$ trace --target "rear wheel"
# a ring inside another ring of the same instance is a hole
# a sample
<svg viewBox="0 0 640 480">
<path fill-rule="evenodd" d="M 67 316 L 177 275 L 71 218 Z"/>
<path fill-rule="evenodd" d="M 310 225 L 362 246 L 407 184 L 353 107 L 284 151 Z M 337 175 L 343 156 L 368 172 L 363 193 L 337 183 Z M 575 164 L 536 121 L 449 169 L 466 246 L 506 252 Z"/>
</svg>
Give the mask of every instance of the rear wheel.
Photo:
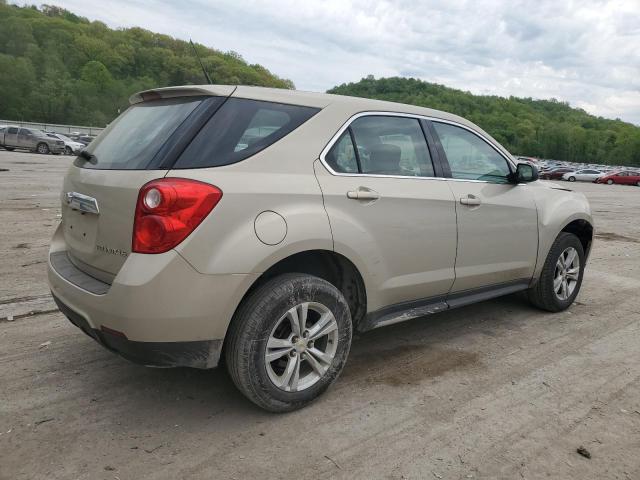
<svg viewBox="0 0 640 480">
<path fill-rule="evenodd" d="M 14 151 L 14 147 L 5 147 L 7 146 L 3 147 L 8 151 Z"/>
<path fill-rule="evenodd" d="M 577 236 L 571 233 L 561 232 L 556 239 L 549 252 L 540 277 L 538 281 L 528 292 L 529 299 L 537 307 L 548 311 L 555 312 L 561 311 L 569 307 L 575 299 L 581 287 L 585 263 L 584 250 Z"/>
<path fill-rule="evenodd" d="M 65 146 L 65 154 L 68 155 L 72 155 L 73 153 L 72 149 L 68 146 Z"/>
<path fill-rule="evenodd" d="M 47 144 L 43 142 L 42 142 L 37 145 L 36 151 L 41 154 L 48 154 L 50 150 Z"/>
<path fill-rule="evenodd" d="M 349 352 L 352 334 L 351 318 L 348 306 L 341 292 L 331 284 L 317 277 L 299 274 L 287 274 L 273 278 L 250 294 L 243 302 L 236 313 L 229 330 L 225 348 L 225 357 L 230 375 L 238 388 L 253 402 L 264 409 L 274 412 L 285 412 L 301 408 L 323 393 L 336 379 L 342 370 Z"/>
</svg>

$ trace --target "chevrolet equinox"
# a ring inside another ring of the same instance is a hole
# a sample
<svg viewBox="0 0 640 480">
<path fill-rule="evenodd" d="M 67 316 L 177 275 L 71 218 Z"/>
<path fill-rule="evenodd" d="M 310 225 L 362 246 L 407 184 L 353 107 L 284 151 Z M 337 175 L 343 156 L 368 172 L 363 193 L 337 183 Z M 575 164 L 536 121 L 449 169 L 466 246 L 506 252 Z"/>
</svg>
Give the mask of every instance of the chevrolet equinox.
<svg viewBox="0 0 640 480">
<path fill-rule="evenodd" d="M 47 272 L 53 297 L 70 321 L 108 349 L 132 361 L 151 366 L 210 368 L 224 362 L 236 386 L 261 408 L 279 412 L 300 408 L 320 395 L 336 380 L 347 360 L 353 334 L 523 290 L 535 306 L 554 313 L 570 306 L 579 292 L 593 236 L 593 223 L 588 202 L 583 195 L 537 179 L 537 170 L 529 164 L 518 164 L 505 148 L 477 126 L 458 116 L 427 108 L 359 98 L 254 87 L 212 86 L 165 87 L 132 95 L 131 106 L 79 155 L 65 176 L 62 194 L 62 220 L 52 239 Z"/>
</svg>

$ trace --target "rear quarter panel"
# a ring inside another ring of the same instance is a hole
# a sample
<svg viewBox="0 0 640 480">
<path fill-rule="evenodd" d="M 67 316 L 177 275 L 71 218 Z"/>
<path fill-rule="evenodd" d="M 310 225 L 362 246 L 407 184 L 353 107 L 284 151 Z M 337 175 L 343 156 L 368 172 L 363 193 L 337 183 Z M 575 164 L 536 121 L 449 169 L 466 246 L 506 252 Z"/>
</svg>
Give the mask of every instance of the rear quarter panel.
<svg viewBox="0 0 640 480">
<path fill-rule="evenodd" d="M 333 242 L 328 218 L 324 208 L 322 194 L 314 173 L 313 164 L 331 136 L 339 127 L 323 109 L 308 121 L 279 141 L 253 156 L 236 164 L 210 168 L 171 170 L 167 176 L 197 179 L 215 185 L 222 190 L 223 196 L 219 203 L 203 222 L 176 250 L 199 272 L 209 274 L 246 273 L 262 273 L 280 260 L 299 252 L 310 250 L 333 250 Z M 255 218 L 264 211 L 274 211 L 284 218 L 286 225 L 286 236 L 280 243 L 273 245 L 264 244 L 256 235 Z"/>
</svg>

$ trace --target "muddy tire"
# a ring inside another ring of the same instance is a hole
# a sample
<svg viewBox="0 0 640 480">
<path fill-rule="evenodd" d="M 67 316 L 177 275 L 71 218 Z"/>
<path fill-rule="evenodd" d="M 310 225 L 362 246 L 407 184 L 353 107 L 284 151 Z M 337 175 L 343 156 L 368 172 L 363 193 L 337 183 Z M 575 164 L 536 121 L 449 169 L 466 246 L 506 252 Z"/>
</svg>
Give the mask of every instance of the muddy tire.
<svg viewBox="0 0 640 480">
<path fill-rule="evenodd" d="M 285 412 L 302 408 L 323 393 L 339 376 L 347 359 L 351 343 L 352 327 L 350 311 L 342 293 L 327 281 L 314 276 L 299 274 L 284 274 L 268 281 L 251 293 L 241 304 L 233 318 L 225 343 L 225 358 L 228 371 L 238 389 L 255 404 L 270 412 Z"/>
<path fill-rule="evenodd" d="M 583 248 L 577 236 L 571 233 L 561 232 L 554 242 L 548 254 L 540 277 L 537 283 L 528 290 L 528 297 L 532 304 L 541 309 L 553 312 L 558 312 L 566 309 L 572 304 L 579 292 L 583 278 L 585 263 L 585 256 Z"/>
</svg>

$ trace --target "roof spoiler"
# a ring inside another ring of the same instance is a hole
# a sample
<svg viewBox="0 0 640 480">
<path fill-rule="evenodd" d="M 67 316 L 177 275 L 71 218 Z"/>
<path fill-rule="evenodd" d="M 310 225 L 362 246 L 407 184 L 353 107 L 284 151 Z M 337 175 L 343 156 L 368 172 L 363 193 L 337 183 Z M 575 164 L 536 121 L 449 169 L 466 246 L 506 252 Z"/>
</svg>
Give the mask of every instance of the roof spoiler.
<svg viewBox="0 0 640 480">
<path fill-rule="evenodd" d="M 230 85 L 200 85 L 198 86 L 190 86 L 168 87 L 153 89 L 140 92 L 134 94 L 128 99 L 131 105 L 147 101 L 164 98 L 170 98 L 192 96 L 218 96 L 227 97 L 231 95 L 237 87 Z"/>
</svg>

